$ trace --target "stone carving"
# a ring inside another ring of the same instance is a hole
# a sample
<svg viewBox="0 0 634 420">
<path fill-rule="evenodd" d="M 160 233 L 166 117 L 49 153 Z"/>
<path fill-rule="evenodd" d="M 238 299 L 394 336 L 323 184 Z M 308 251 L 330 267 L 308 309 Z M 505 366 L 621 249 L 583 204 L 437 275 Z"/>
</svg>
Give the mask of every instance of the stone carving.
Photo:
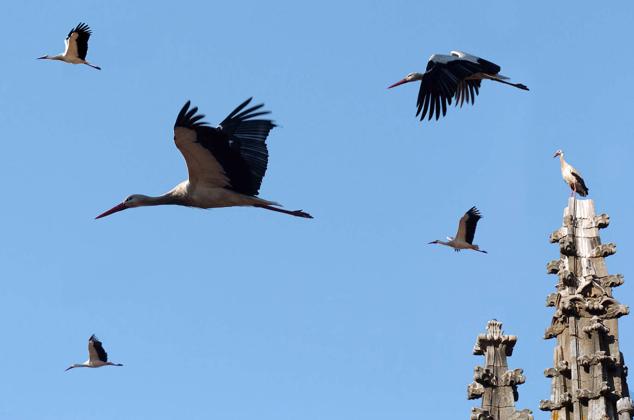
<svg viewBox="0 0 634 420">
<path fill-rule="evenodd" d="M 577 200 L 571 197 L 564 212 L 563 226 L 551 235 L 550 240 L 559 244 L 560 258 L 547 264 L 547 272 L 558 276 L 556 291 L 548 296 L 545 304 L 556 309 L 550 326 L 546 331 L 545 338 L 555 338 L 557 342 L 554 355 L 554 366 L 544 371 L 545 376 L 551 379 L 551 400 L 540 401 L 540 409 L 552 412 L 551 419 L 622 420 L 632 420 L 634 410 L 626 382 L 627 370 L 619 350 L 618 329 L 618 318 L 629 313 L 629 308 L 619 303 L 612 294 L 612 288 L 623 285 L 623 275 L 609 275 L 604 259 L 617 251 L 614 243 L 601 244 L 598 230 L 607 227 L 610 221 L 606 214 L 595 216 L 593 200 Z"/>
<path fill-rule="evenodd" d="M 610 219 L 608 215 L 604 213 L 598 216 L 595 216 L 594 221 L 595 226 L 600 229 L 606 228 L 609 224 L 610 223 Z"/>
<path fill-rule="evenodd" d="M 614 366 L 617 362 L 617 358 L 614 356 L 607 355 L 605 351 L 599 351 L 593 354 L 579 356 L 577 359 L 579 365 L 587 369 L 593 365 L 598 365 L 604 363 L 609 367 Z"/>
<path fill-rule="evenodd" d="M 602 278 L 600 280 L 603 287 L 612 287 L 610 288 L 621 286 L 624 282 L 624 280 L 623 275 L 619 274 L 615 275 L 609 275 Z"/>
<path fill-rule="evenodd" d="M 573 403 L 572 397 L 569 392 L 564 392 L 557 401 L 545 400 L 540 401 L 540 410 L 545 411 L 555 411 L 559 410 L 563 408 L 572 407 Z"/>
<path fill-rule="evenodd" d="M 487 411 L 480 408 L 472 408 L 471 413 L 470 420 L 496 420 Z"/>
<path fill-rule="evenodd" d="M 605 257 L 610 256 L 616 253 L 616 244 L 612 243 L 608 243 L 606 244 L 602 244 L 594 248 L 591 255 L 593 257 Z"/>
<path fill-rule="evenodd" d="M 550 234 L 549 241 L 551 243 L 556 243 L 567 234 L 566 230 L 564 228 L 560 228 Z"/>
<path fill-rule="evenodd" d="M 559 240 L 560 245 L 560 249 L 562 254 L 570 256 L 575 255 L 576 250 L 574 238 L 569 236 L 566 236 Z"/>
<path fill-rule="evenodd" d="M 634 412 L 634 406 L 630 397 L 626 397 L 619 399 L 617 402 L 617 412 L 620 416 L 623 413 L 629 413 L 630 417 Z"/>
<path fill-rule="evenodd" d="M 482 407 L 472 409 L 470 418 L 477 420 L 534 420 L 530 410 L 516 411 L 514 405 L 518 398 L 517 386 L 525 382 L 525 378 L 522 369 L 508 370 L 507 357 L 511 356 L 518 337 L 511 335 L 505 335 L 502 330 L 502 324 L 496 320 L 492 320 L 487 323 L 486 333 L 478 335 L 473 351 L 473 355 L 483 355 L 485 359 L 485 366 L 475 366 L 473 378 L 474 382 L 468 385 L 467 392 L 468 399 L 482 398 Z"/>
<path fill-rule="evenodd" d="M 559 273 L 561 260 L 557 258 L 557 260 L 550 261 L 547 265 L 547 273 L 550 274 L 555 274 Z"/>
</svg>

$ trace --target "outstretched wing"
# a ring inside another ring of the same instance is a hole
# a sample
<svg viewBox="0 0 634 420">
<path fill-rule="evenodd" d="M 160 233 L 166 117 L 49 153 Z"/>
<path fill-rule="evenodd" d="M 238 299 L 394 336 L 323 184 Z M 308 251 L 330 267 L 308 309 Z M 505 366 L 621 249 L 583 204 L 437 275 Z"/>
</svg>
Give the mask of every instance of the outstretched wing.
<svg viewBox="0 0 634 420">
<path fill-rule="evenodd" d="M 476 227 L 478 222 L 482 217 L 478 209 L 474 206 L 465 213 L 460 220 L 457 234 L 456 235 L 456 239 L 471 244 L 473 243 Z"/>
<path fill-rule="evenodd" d="M 443 60 L 436 61 L 433 55 L 428 64 L 426 72 L 421 81 L 417 104 L 417 117 L 420 113 L 421 122 L 427 114 L 429 121 L 435 116 L 437 121 L 442 111 L 442 116 L 446 115 L 447 104 L 451 105 L 451 100 L 457 93 L 459 85 L 468 78 L 478 73 L 482 72 L 481 66 L 476 63 L 454 57 L 446 58 L 449 56 L 437 56 Z M 470 92 L 473 99 L 475 94 Z M 467 88 L 471 85 L 467 83 Z"/>
<path fill-rule="evenodd" d="M 69 32 L 65 41 L 66 47 L 64 55 L 77 57 L 81 59 L 85 60 L 88 49 L 88 41 L 92 32 L 88 25 L 84 23 L 80 23 L 73 29 Z"/>
<path fill-rule="evenodd" d="M 461 51 L 451 51 L 451 55 L 458 58 L 475 63 L 479 65 L 482 72 L 489 74 L 494 75 L 498 74 L 501 70 L 500 66 L 492 62 L 477 56 Z"/>
<path fill-rule="evenodd" d="M 201 121 L 204 115 L 198 113 L 198 107 L 190 108 L 189 100 L 182 108 L 177 118 L 174 129 L 176 145 L 185 158 L 189 174 L 189 182 L 193 184 L 200 183 L 213 187 L 228 188 L 246 195 L 257 195 L 267 168 L 268 158 L 268 151 L 265 141 L 270 131 L 275 125 L 271 120 L 255 118 L 269 113 L 269 111 L 258 111 L 264 106 L 261 104 L 246 108 L 253 98 L 249 98 L 228 115 L 216 129 Z"/>
<path fill-rule="evenodd" d="M 102 344 L 94 334 L 89 338 L 88 349 L 90 362 L 100 361 L 107 362 L 108 358 L 107 354 L 103 348 Z"/>
<path fill-rule="evenodd" d="M 481 80 L 477 79 L 473 79 L 469 80 L 465 80 L 459 83 L 457 87 L 455 99 L 455 105 L 461 107 L 465 101 L 469 104 L 469 103 L 474 104 L 475 100 L 475 96 L 479 95 L 479 89 L 481 85 Z"/>
</svg>

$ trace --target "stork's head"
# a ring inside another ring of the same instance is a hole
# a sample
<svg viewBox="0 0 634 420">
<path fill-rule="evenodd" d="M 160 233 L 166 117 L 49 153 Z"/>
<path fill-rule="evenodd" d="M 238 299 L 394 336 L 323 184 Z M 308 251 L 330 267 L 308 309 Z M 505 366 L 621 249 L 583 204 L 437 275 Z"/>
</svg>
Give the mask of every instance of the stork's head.
<svg viewBox="0 0 634 420">
<path fill-rule="evenodd" d="M 421 80 L 423 76 L 423 74 L 415 72 L 411 72 L 413 73 L 409 73 L 406 77 L 399 81 L 389 86 L 388 89 L 410 82 L 416 81 L 417 80 Z"/>
<path fill-rule="evenodd" d="M 437 244 L 441 242 L 438 240 L 434 240 L 434 241 L 427 243 L 430 244 Z"/>
<path fill-rule="evenodd" d="M 48 59 L 49 57 L 49 55 L 45 55 L 43 56 L 36 58 L 38 59 Z"/>
<path fill-rule="evenodd" d="M 104 212 L 96 217 L 95 220 L 112 214 L 126 209 L 140 206 L 144 205 L 147 201 L 147 196 L 139 194 L 134 194 L 127 197 L 123 202 Z"/>
<path fill-rule="evenodd" d="M 553 158 L 559 157 L 559 156 L 563 157 L 564 154 L 562 150 L 560 149 L 558 150 L 557 150 L 553 156 Z"/>
</svg>

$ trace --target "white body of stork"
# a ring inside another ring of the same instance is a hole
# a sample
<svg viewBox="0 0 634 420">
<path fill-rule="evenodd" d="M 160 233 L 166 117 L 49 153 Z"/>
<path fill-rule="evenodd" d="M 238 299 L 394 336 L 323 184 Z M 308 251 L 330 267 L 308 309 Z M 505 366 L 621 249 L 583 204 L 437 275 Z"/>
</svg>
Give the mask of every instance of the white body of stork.
<svg viewBox="0 0 634 420">
<path fill-rule="evenodd" d="M 583 197 L 587 196 L 589 191 L 588 187 L 586 185 L 584 180 L 579 172 L 571 165 L 565 161 L 564 156 L 564 152 L 561 150 L 557 150 L 554 155 L 553 158 L 559 157 L 560 161 L 561 171 L 562 177 L 572 190 L 571 195 L 572 197 L 576 193 Z"/>
<path fill-rule="evenodd" d="M 480 250 L 478 245 L 473 244 L 473 241 L 477 224 L 482 217 L 479 211 L 476 207 L 471 207 L 462 217 L 459 222 L 458 230 L 455 238 L 447 237 L 448 241 L 436 240 L 428 243 L 430 244 L 438 244 L 452 247 L 455 251 L 459 251 L 463 249 L 469 249 L 484 253 L 488 251 Z"/>
<path fill-rule="evenodd" d="M 86 57 L 88 49 L 88 41 L 92 32 L 88 25 L 84 23 L 79 23 L 73 30 L 72 28 L 65 40 L 65 53 L 54 56 L 47 55 L 37 58 L 40 59 L 56 60 L 74 64 L 84 64 L 96 69 L 101 70 L 101 68 L 86 61 Z"/>
<path fill-rule="evenodd" d="M 402 79 L 387 88 L 392 88 L 408 82 L 421 81 L 417 104 L 417 111 L 416 116 L 420 115 L 421 122 L 428 115 L 429 121 L 435 116 L 437 121 L 441 114 L 446 115 L 447 107 L 455 98 L 455 105 L 462 106 L 465 101 L 473 103 L 481 85 L 481 80 L 488 79 L 515 87 L 524 90 L 529 90 L 524 84 L 508 82 L 508 78 L 499 74 L 501 68 L 496 64 L 481 58 L 459 51 L 451 51 L 450 55 L 443 55 L 435 54 L 431 56 L 428 62 L 425 73 L 412 72 Z"/>
<path fill-rule="evenodd" d="M 237 206 L 254 206 L 303 218 L 313 218 L 309 214 L 301 210 L 291 211 L 279 208 L 277 203 L 257 197 L 258 192 L 268 164 L 268 151 L 265 141 L 270 131 L 275 125 L 271 120 L 254 118 L 270 112 L 261 110 L 263 104 L 246 108 L 253 98 L 249 98 L 228 115 L 217 127 L 211 127 L 201 120 L 205 115 L 197 114 L 198 107 L 190 108 L 190 101 L 186 103 L 178 114 L 174 128 L 174 142 L 184 157 L 190 177 L 162 196 L 154 197 L 137 194 L 129 196 L 120 204 L 96 217 L 100 218 L 128 208 L 169 204 L 203 208 L 213 208 Z"/>
<path fill-rule="evenodd" d="M 65 371 L 75 368 L 83 367 L 94 368 L 105 366 L 123 366 L 122 364 L 114 363 L 108 361 L 108 356 L 101 343 L 94 334 L 89 338 L 88 345 L 89 359 L 85 362 L 78 364 L 74 364 L 68 367 Z"/>
</svg>

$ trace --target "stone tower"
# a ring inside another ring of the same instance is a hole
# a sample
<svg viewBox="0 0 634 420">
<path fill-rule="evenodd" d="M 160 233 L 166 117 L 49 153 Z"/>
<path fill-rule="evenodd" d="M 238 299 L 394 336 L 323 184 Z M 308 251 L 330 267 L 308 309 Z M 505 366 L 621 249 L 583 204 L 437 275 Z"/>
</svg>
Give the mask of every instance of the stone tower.
<svg viewBox="0 0 634 420">
<path fill-rule="evenodd" d="M 631 420 L 634 410 L 626 382 L 627 370 L 619 347 L 618 318 L 629 313 L 628 307 L 621 304 L 613 297 L 613 288 L 623 284 L 623 277 L 619 274 L 609 276 L 604 259 L 616 252 L 616 245 L 611 243 L 601 244 L 599 230 L 608 226 L 609 218 L 605 213 L 596 217 L 593 200 L 577 200 L 571 196 L 564 211 L 563 226 L 551 234 L 550 241 L 559 244 L 561 257 L 547 264 L 547 272 L 558 276 L 556 291 L 548 296 L 546 304 L 556 309 L 551 322 L 545 333 L 545 339 L 556 339 L 554 354 L 554 366 L 545 370 L 545 376 L 552 379 L 550 400 L 540 401 L 540 410 L 551 411 L 551 420 Z"/>
<path fill-rule="evenodd" d="M 478 336 L 472 354 L 485 356 L 485 367 L 477 366 L 474 370 L 474 382 L 467 387 L 468 399 L 482 398 L 482 408 L 472 408 L 470 420 L 532 420 L 533 417 L 530 410 L 515 411 L 514 403 L 518 400 L 517 385 L 524 383 L 525 379 L 522 369 L 508 370 L 507 357 L 512 355 L 513 349 L 518 337 L 510 335 L 503 335 L 502 324 L 496 320 L 492 320 L 487 323 L 487 332 Z"/>
</svg>

